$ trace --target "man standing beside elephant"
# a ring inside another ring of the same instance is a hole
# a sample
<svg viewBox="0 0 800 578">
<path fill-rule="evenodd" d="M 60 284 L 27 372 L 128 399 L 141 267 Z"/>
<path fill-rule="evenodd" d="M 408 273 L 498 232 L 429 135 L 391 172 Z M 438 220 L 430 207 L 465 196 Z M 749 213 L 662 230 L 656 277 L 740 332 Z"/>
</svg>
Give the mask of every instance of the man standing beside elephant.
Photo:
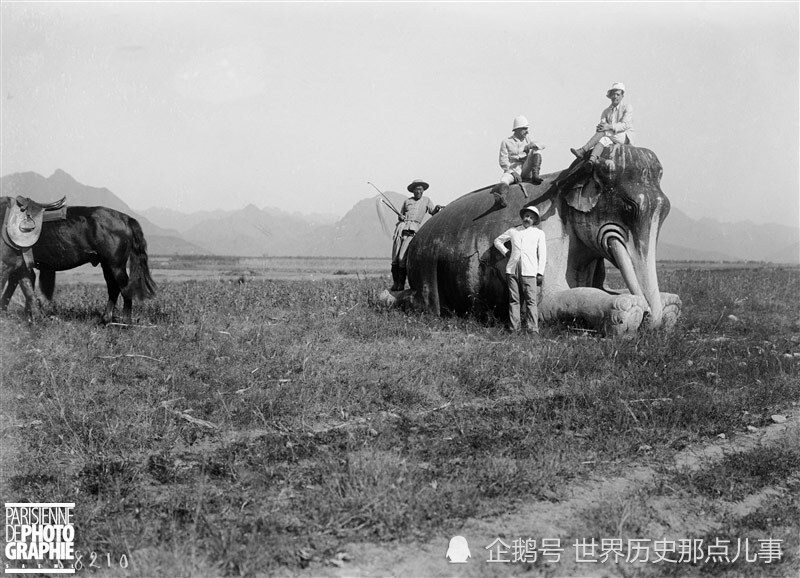
<svg viewBox="0 0 800 578">
<path fill-rule="evenodd" d="M 611 105 L 602 111 L 600 123 L 596 127 L 596 131 L 586 144 L 577 149 L 571 148 L 570 150 L 579 160 L 589 154 L 588 164 L 592 166 L 596 163 L 604 148 L 617 144 L 633 144 L 633 109 L 630 104 L 622 103 L 625 91 L 625 84 L 617 82 L 607 91 L 607 96 L 611 101 Z"/>
<path fill-rule="evenodd" d="M 439 205 L 434 205 L 430 198 L 424 196 L 424 192 L 429 188 L 429 184 L 423 180 L 417 179 L 408 185 L 407 190 L 412 193 L 413 197 L 406 199 L 401 207 L 398 215 L 399 219 L 394 232 L 393 240 L 391 269 L 393 281 L 392 291 L 404 291 L 407 274 L 406 259 L 408 246 L 421 225 L 427 214 L 434 215 L 443 207 Z"/>
<path fill-rule="evenodd" d="M 519 116 L 514 119 L 512 129 L 512 135 L 501 142 L 499 154 L 499 163 L 504 172 L 494 193 L 497 204 L 503 207 L 507 206 L 507 195 L 510 185 L 528 180 L 537 186 L 543 182 L 539 175 L 542 159 L 540 151 L 546 147 L 542 144 L 532 141 L 528 135 L 529 129 L 528 120 L 523 116 Z"/>
<path fill-rule="evenodd" d="M 506 268 L 509 302 L 509 330 L 517 333 L 520 329 L 520 305 L 523 300 L 526 308 L 525 323 L 527 332 L 538 334 L 537 287 L 542 285 L 546 261 L 546 245 L 544 232 L 536 226 L 541 221 L 538 209 L 533 206 L 525 206 L 520 211 L 522 225 L 508 229 L 494 240 L 494 246 L 506 257 L 509 252 L 505 245 L 510 240 L 511 248 Z"/>
</svg>

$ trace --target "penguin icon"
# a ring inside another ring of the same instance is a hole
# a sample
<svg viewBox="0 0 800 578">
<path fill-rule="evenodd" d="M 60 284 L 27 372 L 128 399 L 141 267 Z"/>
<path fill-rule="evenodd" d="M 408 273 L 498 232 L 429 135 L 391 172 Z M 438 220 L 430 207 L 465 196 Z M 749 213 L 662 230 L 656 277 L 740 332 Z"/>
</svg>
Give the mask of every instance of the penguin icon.
<svg viewBox="0 0 800 578">
<path fill-rule="evenodd" d="M 449 561 L 449 563 L 467 563 L 467 559 L 471 557 L 467 541 L 463 536 L 454 536 L 450 541 L 446 557 Z"/>
</svg>

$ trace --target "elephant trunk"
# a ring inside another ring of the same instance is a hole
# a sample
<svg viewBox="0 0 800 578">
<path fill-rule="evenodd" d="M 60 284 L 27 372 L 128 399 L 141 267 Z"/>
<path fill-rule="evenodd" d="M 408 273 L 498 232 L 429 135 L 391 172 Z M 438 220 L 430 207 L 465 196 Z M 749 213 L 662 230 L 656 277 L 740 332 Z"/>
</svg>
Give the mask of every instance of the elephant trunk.
<svg viewBox="0 0 800 578">
<path fill-rule="evenodd" d="M 623 279 L 631 294 L 638 295 L 644 297 L 650 306 L 648 324 L 654 328 L 660 326 L 663 312 L 663 306 L 657 278 L 654 249 L 643 254 L 637 251 L 629 252 L 626 244 L 618 236 L 611 236 L 608 240 L 607 247 L 622 275 Z"/>
</svg>

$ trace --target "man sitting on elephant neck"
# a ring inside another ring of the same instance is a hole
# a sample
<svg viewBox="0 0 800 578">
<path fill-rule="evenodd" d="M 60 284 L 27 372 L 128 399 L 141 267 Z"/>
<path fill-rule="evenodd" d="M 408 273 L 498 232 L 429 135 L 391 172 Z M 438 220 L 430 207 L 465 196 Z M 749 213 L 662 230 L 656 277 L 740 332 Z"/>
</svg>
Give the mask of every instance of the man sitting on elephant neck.
<svg viewBox="0 0 800 578">
<path fill-rule="evenodd" d="M 522 226 L 510 228 L 494 240 L 494 245 L 505 257 L 509 252 L 504 245 L 511 240 L 511 253 L 506 268 L 506 276 L 509 300 L 509 331 L 514 332 L 520 331 L 520 309 L 521 297 L 525 304 L 526 312 L 525 319 L 526 331 L 535 334 L 539 332 L 538 323 L 537 287 L 542 285 L 546 261 L 546 245 L 544 232 L 536 226 L 540 221 L 539 210 L 533 206 L 525 206 L 520 211 Z"/>
<path fill-rule="evenodd" d="M 602 111 L 600 122 L 596 127 L 596 131 L 586 144 L 577 149 L 571 148 L 570 151 L 578 158 L 582 160 L 588 153 L 589 157 L 587 163 L 590 167 L 595 165 L 604 149 L 615 144 L 633 144 L 633 109 L 631 105 L 622 102 L 625 91 L 625 84 L 617 82 L 607 92 L 607 96 L 611 101 L 611 105 Z"/>
<path fill-rule="evenodd" d="M 518 116 L 513 120 L 512 135 L 501 142 L 499 156 L 499 163 L 504 172 L 495 192 L 496 203 L 503 207 L 507 206 L 507 195 L 510 185 L 527 181 L 538 186 L 542 181 L 539 175 L 542 159 L 539 151 L 546 148 L 543 144 L 532 141 L 528 135 L 529 129 L 528 120 L 523 116 Z"/>
<path fill-rule="evenodd" d="M 425 191 L 429 188 L 429 184 L 423 180 L 417 179 L 408 185 L 407 189 L 414 196 L 405 200 L 399 212 L 399 219 L 395 229 L 393 238 L 391 271 L 393 279 L 392 291 L 402 291 L 405 287 L 407 272 L 406 266 L 407 249 L 413 237 L 421 226 L 426 214 L 434 215 L 444 207 L 440 205 L 434 205 L 430 198 L 423 196 Z"/>
</svg>

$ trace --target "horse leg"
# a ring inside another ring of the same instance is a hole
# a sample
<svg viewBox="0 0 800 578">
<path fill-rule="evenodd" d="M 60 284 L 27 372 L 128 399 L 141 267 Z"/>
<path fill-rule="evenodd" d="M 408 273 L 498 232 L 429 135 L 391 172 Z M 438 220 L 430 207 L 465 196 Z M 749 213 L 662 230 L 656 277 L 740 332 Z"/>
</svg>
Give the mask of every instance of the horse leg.
<svg viewBox="0 0 800 578">
<path fill-rule="evenodd" d="M 55 285 L 56 273 L 53 269 L 40 268 L 39 273 L 39 287 L 43 296 L 49 301 L 53 300 Z"/>
<path fill-rule="evenodd" d="M 111 322 L 118 297 L 122 292 L 123 298 L 123 323 L 131 323 L 132 319 L 132 298 L 126 289 L 129 283 L 129 278 L 124 263 L 120 266 L 110 265 L 104 262 L 102 265 L 105 279 L 107 284 L 109 299 L 103 319 L 105 323 Z"/>
<path fill-rule="evenodd" d="M 130 324 L 132 321 L 132 299 L 123 292 L 122 291 L 123 301 L 123 321 Z"/>
<path fill-rule="evenodd" d="M 5 245 L 4 243 L 0 242 L 0 289 L 4 289 L 0 302 L 0 310 L 5 311 L 16 288 L 16 283 L 10 281 L 11 273 L 18 265 L 14 257 L 10 252 L 10 248 Z"/>
<path fill-rule="evenodd" d="M 6 311 L 9 303 L 18 284 L 17 279 L 9 280 L 9 275 L 8 271 L 4 270 L 0 274 L 0 287 L 6 287 L 0 299 L 0 311 Z"/>
<path fill-rule="evenodd" d="M 25 297 L 25 308 L 27 319 L 29 325 L 33 325 L 33 307 L 36 302 L 36 299 L 33 285 L 35 277 L 33 273 L 27 269 L 21 276 L 19 283 Z"/>
<path fill-rule="evenodd" d="M 0 298 L 0 310 L 5 311 L 14 293 L 18 285 L 22 290 L 25 298 L 25 308 L 27 319 L 29 325 L 33 325 L 33 307 L 36 302 L 36 298 L 34 289 L 35 281 L 35 273 L 20 262 L 19 266 L 12 269 L 9 263 L 5 263 L 5 267 L 0 267 L 0 287 L 5 286 L 5 290 Z"/>
<path fill-rule="evenodd" d="M 105 262 L 101 264 L 107 286 L 108 298 L 105 310 L 102 317 L 103 322 L 107 324 L 113 321 L 113 315 L 117 300 L 120 293 L 120 285 L 118 281 L 118 271 L 115 271 L 115 268 Z M 127 274 L 125 274 L 126 281 L 127 283 Z"/>
<path fill-rule="evenodd" d="M 19 283 L 20 278 L 26 273 L 32 274 L 23 261 L 21 254 L 13 252 L 6 246 L 0 242 L 0 289 L 4 288 L 3 294 L 0 297 L 0 311 L 5 311 Z M 27 293 L 26 295 L 26 304 L 27 302 Z"/>
<path fill-rule="evenodd" d="M 116 274 L 115 278 L 116 278 L 118 285 L 121 288 L 120 293 L 122 294 L 123 302 L 122 318 L 124 323 L 130 324 L 132 321 L 132 300 L 131 289 L 129 286 L 130 280 L 124 264 L 121 266 L 115 268 Z"/>
</svg>

